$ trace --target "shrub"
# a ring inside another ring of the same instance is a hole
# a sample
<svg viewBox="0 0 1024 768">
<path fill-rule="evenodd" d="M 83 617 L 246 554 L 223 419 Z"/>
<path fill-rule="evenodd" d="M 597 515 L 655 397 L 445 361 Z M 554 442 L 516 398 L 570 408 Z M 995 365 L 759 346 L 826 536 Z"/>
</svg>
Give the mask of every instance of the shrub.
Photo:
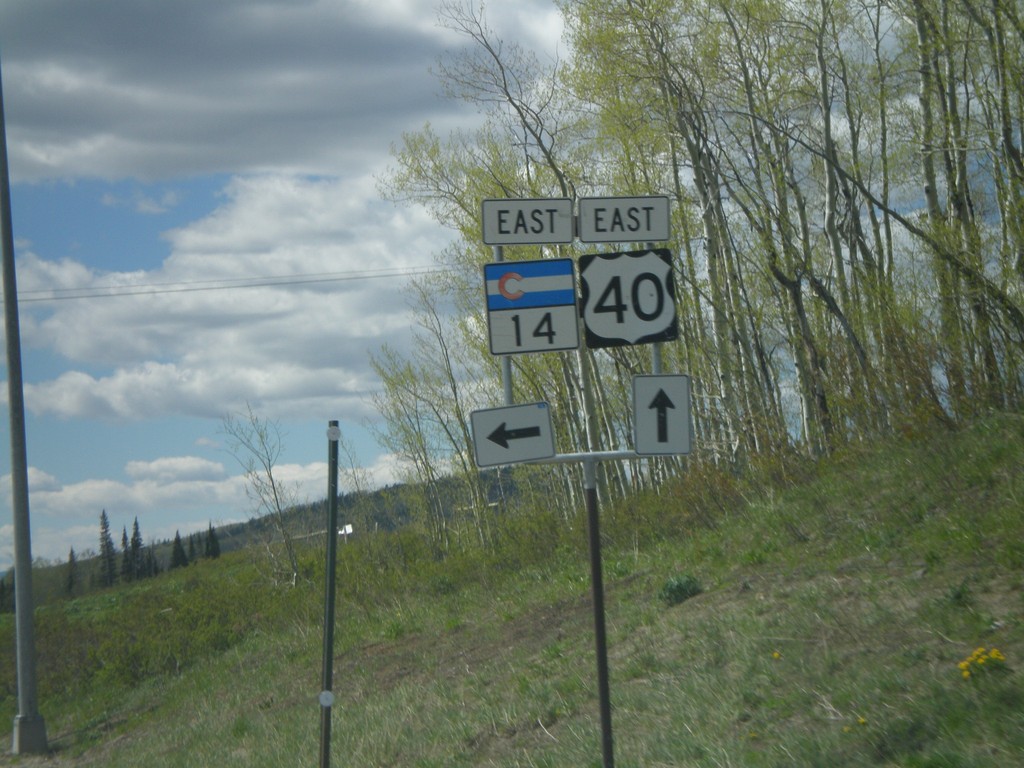
<svg viewBox="0 0 1024 768">
<path fill-rule="evenodd" d="M 659 598 L 670 607 L 679 604 L 690 598 L 700 594 L 703 590 L 698 580 L 690 574 L 670 577 L 659 592 Z"/>
</svg>

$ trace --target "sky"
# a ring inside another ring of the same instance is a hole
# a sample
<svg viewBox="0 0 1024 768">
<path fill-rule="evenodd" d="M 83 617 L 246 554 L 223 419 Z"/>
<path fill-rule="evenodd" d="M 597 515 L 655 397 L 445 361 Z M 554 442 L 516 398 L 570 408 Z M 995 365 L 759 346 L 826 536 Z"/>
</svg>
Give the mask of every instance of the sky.
<svg viewBox="0 0 1024 768">
<path fill-rule="evenodd" d="M 370 400 L 379 387 L 369 359 L 385 342 L 401 351 L 411 344 L 405 288 L 412 277 L 427 277 L 451 236 L 419 208 L 383 201 L 376 188 L 402 135 L 430 123 L 438 133 L 473 127 L 479 117 L 470 106 L 446 99 L 431 69 L 467 42 L 437 23 L 436 0 L 5 0 L 0 5 L 0 52 L 19 301 L 28 453 L 32 556 L 56 562 L 98 548 L 99 516 L 105 509 L 117 538 L 137 517 L 144 540 L 158 540 L 252 517 L 243 473 L 223 434 L 223 417 L 251 410 L 279 427 L 284 448 L 276 471 L 303 502 L 327 496 L 327 421 L 337 419 L 356 460 L 380 486 L 396 480 L 396 462 L 372 438 L 380 419 Z M 561 21 L 552 0 L 493 0 L 484 13 L 496 36 L 552 58 L 561 47 Z M 0 573 L 13 563 L 7 374 L 4 359 L 0 456 Z"/>
</svg>

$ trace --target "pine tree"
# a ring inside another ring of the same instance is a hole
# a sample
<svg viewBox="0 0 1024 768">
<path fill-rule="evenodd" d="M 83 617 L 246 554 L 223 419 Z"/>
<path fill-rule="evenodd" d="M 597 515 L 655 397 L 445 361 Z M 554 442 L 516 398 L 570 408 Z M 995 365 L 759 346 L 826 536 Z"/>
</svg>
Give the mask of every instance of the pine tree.
<svg viewBox="0 0 1024 768">
<path fill-rule="evenodd" d="M 143 544 L 137 516 L 135 517 L 133 525 L 133 531 L 129 543 L 131 570 L 132 578 L 137 579 L 141 578 L 145 575 L 143 565 Z"/>
<path fill-rule="evenodd" d="M 205 546 L 205 550 L 204 554 L 206 558 L 215 559 L 220 556 L 220 547 L 218 538 L 211 521 L 206 535 Z"/>
<path fill-rule="evenodd" d="M 189 535 L 188 540 L 188 562 L 195 562 L 197 558 L 197 550 L 195 538 L 196 537 L 195 533 Z"/>
<path fill-rule="evenodd" d="M 189 562 L 181 539 L 180 532 L 176 531 L 172 549 L 170 569 L 187 566 Z"/>
<path fill-rule="evenodd" d="M 133 572 L 131 560 L 131 555 L 129 545 L 129 541 L 126 528 L 123 527 L 122 532 L 121 547 L 122 555 L 120 575 L 121 580 L 124 584 L 133 580 Z"/>
<path fill-rule="evenodd" d="M 104 509 L 101 513 L 100 524 L 100 587 L 111 587 L 116 581 L 116 550 L 111 537 L 109 519 Z"/>
<path fill-rule="evenodd" d="M 151 545 L 146 548 L 143 560 L 143 573 L 145 577 L 150 578 L 157 576 L 160 572 L 160 568 L 155 554 L 154 547 Z"/>
<path fill-rule="evenodd" d="M 78 579 L 78 565 L 76 556 L 73 546 L 69 551 L 65 587 L 66 592 L 69 596 L 74 594 Z"/>
</svg>

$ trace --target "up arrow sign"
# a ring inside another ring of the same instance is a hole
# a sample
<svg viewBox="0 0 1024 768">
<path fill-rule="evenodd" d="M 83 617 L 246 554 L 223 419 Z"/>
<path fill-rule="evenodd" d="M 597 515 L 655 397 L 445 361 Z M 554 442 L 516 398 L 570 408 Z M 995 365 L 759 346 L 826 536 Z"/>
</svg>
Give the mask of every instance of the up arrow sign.
<svg viewBox="0 0 1024 768">
<path fill-rule="evenodd" d="M 634 412 L 635 452 L 641 455 L 664 455 L 687 454 L 691 451 L 690 378 L 684 375 L 658 375 L 654 376 L 636 376 L 633 381 L 634 397 Z"/>
<path fill-rule="evenodd" d="M 674 409 L 675 405 L 663 389 L 659 388 L 658 392 L 648 407 L 656 411 L 657 419 L 657 443 L 662 444 L 667 443 L 669 438 L 668 413 L 668 409 Z"/>
</svg>

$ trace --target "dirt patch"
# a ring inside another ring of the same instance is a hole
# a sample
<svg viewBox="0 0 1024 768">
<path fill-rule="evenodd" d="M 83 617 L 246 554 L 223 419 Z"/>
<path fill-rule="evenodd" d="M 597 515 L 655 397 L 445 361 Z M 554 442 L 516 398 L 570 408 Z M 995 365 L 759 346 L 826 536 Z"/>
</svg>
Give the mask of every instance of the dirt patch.
<svg viewBox="0 0 1024 768">
<path fill-rule="evenodd" d="M 492 614 L 488 623 L 462 624 L 439 634 L 412 633 L 392 641 L 384 641 L 363 645 L 339 655 L 335 658 L 335 674 L 340 678 L 353 680 L 361 677 L 367 684 L 354 696 L 378 695 L 402 684 L 417 683 L 438 677 L 450 678 L 459 676 L 509 655 L 531 656 L 564 639 L 588 630 L 592 617 L 590 596 L 563 600 L 551 605 L 538 606 L 506 621 Z"/>
</svg>

